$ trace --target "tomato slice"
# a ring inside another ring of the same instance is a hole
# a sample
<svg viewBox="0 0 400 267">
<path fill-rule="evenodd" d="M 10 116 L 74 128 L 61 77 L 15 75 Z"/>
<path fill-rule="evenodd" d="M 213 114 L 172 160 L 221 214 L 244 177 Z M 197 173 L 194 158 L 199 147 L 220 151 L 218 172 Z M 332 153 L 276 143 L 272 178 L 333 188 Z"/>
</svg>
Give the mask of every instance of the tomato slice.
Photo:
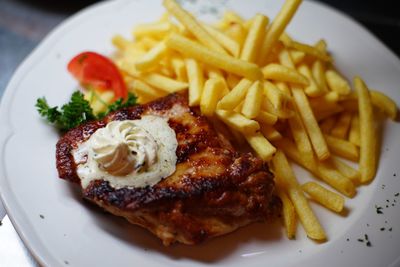
<svg viewBox="0 0 400 267">
<path fill-rule="evenodd" d="M 79 82 L 85 86 L 90 86 L 100 90 L 110 90 L 114 91 L 115 98 L 127 98 L 128 92 L 121 74 L 116 66 L 111 60 L 104 56 L 95 52 L 86 51 L 88 52 L 83 52 L 74 57 L 68 64 L 67 69 Z"/>
</svg>

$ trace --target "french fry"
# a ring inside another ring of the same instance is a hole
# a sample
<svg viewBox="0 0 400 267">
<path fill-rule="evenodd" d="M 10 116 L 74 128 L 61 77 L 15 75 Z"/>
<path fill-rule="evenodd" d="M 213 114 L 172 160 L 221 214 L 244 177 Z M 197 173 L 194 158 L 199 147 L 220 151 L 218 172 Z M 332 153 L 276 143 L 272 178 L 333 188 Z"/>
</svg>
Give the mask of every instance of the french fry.
<svg viewBox="0 0 400 267">
<path fill-rule="evenodd" d="M 218 78 L 210 78 L 205 82 L 203 91 L 201 96 L 200 105 L 200 109 L 203 115 L 210 117 L 214 114 L 216 107 L 224 86 L 223 80 Z"/>
<path fill-rule="evenodd" d="M 306 161 L 302 154 L 298 151 L 295 145 L 289 140 L 285 138 L 279 139 L 281 140 L 274 141 L 274 145 L 283 150 L 288 157 L 301 166 L 309 171 L 317 177 L 338 191 L 346 196 L 350 197 L 354 197 L 356 193 L 355 187 L 352 181 L 348 178 L 343 175 L 338 171 L 330 164 L 325 161 L 317 163 L 315 161 L 314 163 Z"/>
<path fill-rule="evenodd" d="M 276 130 L 273 126 L 266 124 L 260 124 L 260 130 L 263 135 L 270 141 L 272 142 L 273 141 L 279 140 L 283 138 L 280 132 Z"/>
<path fill-rule="evenodd" d="M 243 25 L 245 21 L 244 20 L 241 16 L 236 13 L 232 11 L 225 11 L 223 15 L 222 19 L 220 23 L 219 28 L 225 30 L 230 26 L 233 24 L 236 24 Z"/>
<path fill-rule="evenodd" d="M 374 125 L 374 120 L 373 109 L 370 96 L 369 91 L 367 87 L 363 81 L 358 77 L 354 77 L 354 85 L 358 98 L 359 113 L 360 133 L 362 133 L 360 136 L 360 153 L 359 168 L 361 175 L 361 182 L 364 183 L 371 181 L 374 177 L 376 172 L 377 160 L 377 155 L 376 151 L 377 145 L 377 137 Z"/>
<path fill-rule="evenodd" d="M 289 87 L 286 83 L 282 82 L 275 82 L 276 87 L 279 89 L 290 98 L 291 94 L 290 88 Z"/>
<path fill-rule="evenodd" d="M 342 196 L 335 193 L 314 182 L 309 182 L 302 185 L 301 188 L 313 199 L 325 207 L 335 212 L 339 213 L 343 210 L 344 206 L 344 199 Z"/>
<path fill-rule="evenodd" d="M 154 87 L 170 93 L 176 92 L 184 89 L 188 88 L 188 84 L 183 82 L 177 81 L 173 79 L 167 77 L 160 74 L 154 73 L 149 73 L 140 76 L 141 79 L 148 84 Z"/>
<path fill-rule="evenodd" d="M 277 115 L 269 113 L 269 112 L 264 111 L 260 110 L 260 111 L 255 119 L 261 123 L 270 125 L 274 125 L 277 121 L 278 119 Z"/>
<path fill-rule="evenodd" d="M 246 116 L 246 117 L 251 119 L 255 118 L 259 114 L 261 106 L 262 99 L 263 93 L 263 87 L 260 81 L 255 81 L 249 88 L 245 97 L 244 102 L 241 113 Z"/>
<path fill-rule="evenodd" d="M 256 14 L 253 19 L 249 30 L 246 38 L 243 45 L 240 55 L 240 59 L 246 61 L 255 62 L 256 58 L 256 55 L 259 50 L 263 40 L 265 33 L 265 29 L 268 24 L 269 20 L 267 17 L 261 14 Z"/>
<path fill-rule="evenodd" d="M 295 70 L 278 64 L 272 63 L 267 65 L 261 70 L 265 79 L 275 80 L 278 81 L 294 83 L 307 86 L 309 83 L 306 77 L 305 77 L 299 73 Z"/>
<path fill-rule="evenodd" d="M 155 46 L 137 60 L 134 63 L 137 70 L 142 71 L 144 71 L 156 66 L 162 58 L 166 52 L 167 48 L 164 42 L 160 42 L 159 44 Z"/>
<path fill-rule="evenodd" d="M 321 131 L 324 133 L 330 133 L 331 130 L 336 122 L 337 119 L 334 115 L 323 120 L 320 124 Z"/>
<path fill-rule="evenodd" d="M 288 197 L 285 192 L 281 189 L 278 189 L 278 195 L 282 202 L 282 212 L 284 224 L 286 230 L 286 234 L 289 239 L 294 239 L 296 234 L 296 225 L 297 227 L 296 220 L 296 215 L 294 207 L 292 202 Z"/>
<path fill-rule="evenodd" d="M 295 67 L 295 66 L 292 59 L 290 54 L 288 50 L 286 49 L 282 49 L 282 50 L 279 54 L 279 60 L 280 64 L 286 67 L 294 69 Z"/>
<path fill-rule="evenodd" d="M 272 160 L 273 166 L 275 173 L 276 177 L 283 181 L 280 183 L 284 184 L 286 190 L 293 204 L 297 214 L 306 232 L 308 237 L 317 240 L 322 240 L 326 239 L 326 235 L 324 231 L 317 218 L 313 212 L 308 202 L 300 188 L 296 178 L 290 165 L 286 158 L 285 154 L 278 150 Z"/>
<path fill-rule="evenodd" d="M 271 160 L 272 156 L 276 152 L 276 148 L 273 146 L 271 144 L 261 133 L 257 132 L 256 133 L 250 134 L 246 134 L 244 135 L 247 141 L 252 148 L 262 160 L 267 161 Z"/>
<path fill-rule="evenodd" d="M 325 53 L 326 55 L 327 51 L 327 44 L 325 40 L 323 39 L 321 39 L 313 46 L 317 49 L 323 53 Z"/>
<path fill-rule="evenodd" d="M 265 66 L 267 57 L 276 41 L 277 41 L 291 20 L 299 6 L 302 1 L 300 0 L 286 0 L 283 6 L 273 21 L 265 36 L 261 47 L 260 54 L 258 62 L 260 66 Z"/>
<path fill-rule="evenodd" d="M 350 112 L 342 112 L 339 116 L 336 123 L 332 129 L 331 128 L 330 135 L 342 139 L 347 139 L 348 133 L 350 128 L 352 115 Z"/>
<path fill-rule="evenodd" d="M 136 26 L 133 31 L 133 35 L 136 39 L 140 38 L 144 36 L 149 36 L 153 37 L 162 38 L 166 36 L 166 34 L 170 32 L 171 28 L 171 24 L 168 22 L 155 22 L 157 23 L 141 24 Z"/>
<path fill-rule="evenodd" d="M 213 38 L 234 57 L 238 57 L 240 52 L 240 44 L 224 33 L 208 25 L 204 24 L 203 25 L 204 27 Z"/>
<path fill-rule="evenodd" d="M 240 114 L 236 112 L 223 110 L 221 109 L 217 109 L 216 112 L 217 116 L 230 127 L 244 134 L 244 135 L 248 134 L 249 135 L 256 133 L 260 128 L 260 126 L 258 122 L 254 120 L 249 119 Z"/>
<path fill-rule="evenodd" d="M 319 160 L 323 160 L 329 158 L 330 154 L 328 147 L 317 122 L 307 98 L 303 90 L 299 88 L 292 87 L 292 92 L 294 101 L 296 105 L 305 127 L 313 148 Z"/>
<path fill-rule="evenodd" d="M 240 48 L 242 47 L 244 42 L 246 38 L 247 32 L 243 25 L 239 23 L 234 23 L 230 25 L 229 26 L 225 32 L 228 36 L 237 42 Z"/>
<path fill-rule="evenodd" d="M 228 88 L 233 89 L 241 80 L 238 76 L 233 74 L 229 73 L 226 78 L 226 82 L 228 86 Z"/>
<path fill-rule="evenodd" d="M 348 178 L 356 184 L 360 182 L 360 172 L 356 170 L 341 160 L 335 156 L 332 157 L 332 162 L 335 168 L 343 175 Z"/>
<path fill-rule="evenodd" d="M 313 110 L 316 115 L 315 117 L 317 121 L 320 121 L 326 118 L 330 117 L 339 113 L 345 110 L 344 109 L 342 106 L 337 105 L 333 105 L 330 109 L 326 110 L 316 111 L 313 109 Z"/>
<path fill-rule="evenodd" d="M 173 56 L 171 59 L 171 64 L 174 71 L 176 77 L 178 81 L 187 82 L 188 82 L 187 71 L 184 60 L 181 58 L 177 56 Z M 190 85 L 189 86 L 190 88 Z"/>
<path fill-rule="evenodd" d="M 318 49 L 312 46 L 300 43 L 301 42 L 292 41 L 289 45 L 290 48 L 295 49 L 299 51 L 301 51 L 307 54 L 325 62 L 331 62 L 332 60 L 332 58 L 328 55 L 322 52 Z"/>
<path fill-rule="evenodd" d="M 277 111 L 282 111 L 286 109 L 290 101 L 290 97 L 288 96 L 276 87 L 273 83 L 266 81 L 264 83 L 264 93 L 265 95 L 269 100 L 273 106 Z"/>
<path fill-rule="evenodd" d="M 349 141 L 355 145 L 359 147 L 360 145 L 360 131 L 359 116 L 358 114 L 354 114 L 352 119 L 350 128 L 349 133 Z"/>
<path fill-rule="evenodd" d="M 351 90 L 349 83 L 338 73 L 335 71 L 331 69 L 326 71 L 325 76 L 328 85 L 331 90 L 336 92 L 340 94 L 341 95 L 346 95 L 350 94 Z"/>
<path fill-rule="evenodd" d="M 317 83 L 314 78 L 309 67 L 305 64 L 301 64 L 298 68 L 298 72 L 308 78 L 309 84 L 305 89 L 304 88 L 306 94 L 311 97 L 317 97 L 322 95 L 326 93 Z"/>
<path fill-rule="evenodd" d="M 262 78 L 262 74 L 260 69 L 255 64 L 240 60 L 227 55 L 216 52 L 205 47 L 182 36 L 172 33 L 166 41 L 167 46 L 187 56 L 187 57 L 191 57 L 199 61 L 224 70 L 238 75 L 243 76 L 251 80 L 257 80 Z"/>
<path fill-rule="evenodd" d="M 122 50 L 126 49 L 131 43 L 125 38 L 121 35 L 115 35 L 112 39 L 112 44 L 119 49 Z"/>
<path fill-rule="evenodd" d="M 187 72 L 187 76 L 189 81 L 189 105 L 192 106 L 196 106 L 200 104 L 200 100 L 203 93 L 204 80 L 204 76 L 203 69 L 200 63 L 197 61 L 191 58 L 187 58 L 184 60 Z"/>
<path fill-rule="evenodd" d="M 353 161 L 358 161 L 359 159 L 359 151 L 357 147 L 349 141 L 332 136 L 325 134 L 324 136 L 327 144 L 330 151 L 334 154 Z"/>
<path fill-rule="evenodd" d="M 319 60 L 318 60 L 314 62 L 312 66 L 312 73 L 315 80 L 317 84 L 321 91 L 326 93 L 328 92 L 328 88 L 325 76 L 325 69 L 323 63 Z"/>
<path fill-rule="evenodd" d="M 375 106 L 384 112 L 387 116 L 393 120 L 396 120 L 397 114 L 397 107 L 395 102 L 387 96 L 384 94 L 380 92 L 372 90 L 370 90 L 370 94 L 371 100 L 374 106 Z"/>
<path fill-rule="evenodd" d="M 150 101 L 155 99 L 166 95 L 167 93 L 164 91 L 158 90 L 138 79 L 134 79 L 133 81 L 128 84 L 128 90 L 138 95 L 138 96 L 142 96 Z"/>
<path fill-rule="evenodd" d="M 306 54 L 304 52 L 296 50 L 291 49 L 290 51 L 289 49 L 291 57 L 295 65 L 300 64 L 303 60 L 304 59 Z"/>
<path fill-rule="evenodd" d="M 219 109 L 233 110 L 242 101 L 246 95 L 249 88 L 252 84 L 250 80 L 243 78 L 232 90 L 219 101 L 218 106 Z"/>
</svg>

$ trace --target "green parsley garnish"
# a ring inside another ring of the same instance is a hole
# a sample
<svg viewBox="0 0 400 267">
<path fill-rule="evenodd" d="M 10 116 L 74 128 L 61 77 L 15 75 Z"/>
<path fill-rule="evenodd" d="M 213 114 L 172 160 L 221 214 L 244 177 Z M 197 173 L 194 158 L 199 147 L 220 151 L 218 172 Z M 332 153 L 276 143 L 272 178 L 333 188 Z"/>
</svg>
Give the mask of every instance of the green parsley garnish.
<svg viewBox="0 0 400 267">
<path fill-rule="evenodd" d="M 97 115 L 94 114 L 89 102 L 83 98 L 85 97 L 81 92 L 77 91 L 72 94 L 70 101 L 59 109 L 58 106 L 52 107 L 49 106 L 45 97 L 37 99 L 36 105 L 35 105 L 40 115 L 55 126 L 57 128 L 62 131 L 66 131 L 70 129 L 74 128 L 83 123 L 93 120 L 102 118 L 111 112 L 119 109 L 136 105 L 136 101 L 137 99 L 135 95 L 129 94 L 128 98 L 124 101 L 122 98 L 117 100 L 113 103 L 108 106 L 106 111 L 101 113 Z"/>
</svg>

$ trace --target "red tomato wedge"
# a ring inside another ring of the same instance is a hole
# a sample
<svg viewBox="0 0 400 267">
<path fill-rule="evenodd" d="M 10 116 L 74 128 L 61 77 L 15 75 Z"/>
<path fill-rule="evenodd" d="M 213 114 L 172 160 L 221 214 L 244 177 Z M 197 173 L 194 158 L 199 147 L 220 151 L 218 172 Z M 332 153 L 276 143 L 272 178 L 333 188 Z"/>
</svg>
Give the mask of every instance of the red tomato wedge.
<svg viewBox="0 0 400 267">
<path fill-rule="evenodd" d="M 91 86 L 100 90 L 113 90 L 116 99 L 122 98 L 126 99 L 128 94 L 126 86 L 120 72 L 114 63 L 106 57 L 98 53 L 87 51 L 89 52 L 83 52 L 74 57 L 68 64 L 67 69 L 79 82 L 85 86 Z"/>
</svg>

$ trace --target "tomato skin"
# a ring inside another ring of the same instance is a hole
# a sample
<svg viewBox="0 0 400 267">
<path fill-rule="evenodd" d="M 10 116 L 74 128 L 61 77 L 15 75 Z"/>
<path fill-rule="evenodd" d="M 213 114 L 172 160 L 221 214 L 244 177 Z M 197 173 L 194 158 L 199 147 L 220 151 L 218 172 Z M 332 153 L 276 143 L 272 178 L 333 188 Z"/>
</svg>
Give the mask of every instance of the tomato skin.
<svg viewBox="0 0 400 267">
<path fill-rule="evenodd" d="M 106 57 L 95 52 L 87 51 L 75 56 L 68 64 L 67 69 L 81 84 L 101 90 L 113 90 L 116 99 L 122 98 L 126 99 L 128 94 L 125 83 L 118 69 L 112 61 Z"/>
</svg>

